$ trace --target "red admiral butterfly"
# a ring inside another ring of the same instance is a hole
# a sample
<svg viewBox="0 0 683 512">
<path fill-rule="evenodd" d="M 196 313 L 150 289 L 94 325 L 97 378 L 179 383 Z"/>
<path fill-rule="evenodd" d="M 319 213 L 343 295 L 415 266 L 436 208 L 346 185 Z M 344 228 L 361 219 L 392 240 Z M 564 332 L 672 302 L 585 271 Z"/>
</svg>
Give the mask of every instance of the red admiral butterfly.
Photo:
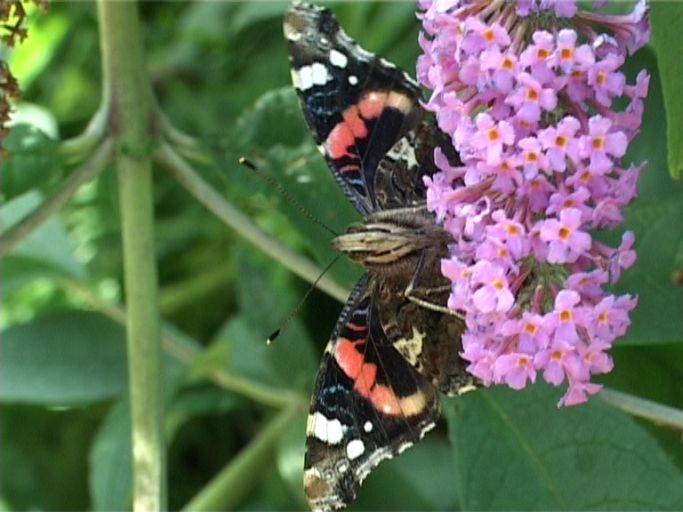
<svg viewBox="0 0 683 512">
<path fill-rule="evenodd" d="M 344 33 L 329 9 L 296 3 L 287 12 L 283 28 L 289 47 L 293 81 L 308 125 L 338 184 L 365 219 L 332 241 L 334 246 L 365 267 L 367 272 L 354 289 L 342 311 L 322 359 L 308 418 L 304 479 L 305 491 L 312 510 L 340 509 L 355 498 L 362 481 L 380 461 L 399 454 L 424 436 L 434 425 L 440 414 L 438 390 L 453 395 L 473 387 L 474 380 L 465 370 L 466 363 L 460 358 L 462 321 L 437 304 L 445 305 L 449 291 L 448 281 L 440 274 L 440 259 L 445 256 L 450 237 L 426 210 L 423 177 L 437 171 L 433 161 L 434 148 L 439 147 L 454 165 L 460 162 L 447 137 L 423 119 L 418 83 L 394 65 L 365 51 Z"/>
</svg>

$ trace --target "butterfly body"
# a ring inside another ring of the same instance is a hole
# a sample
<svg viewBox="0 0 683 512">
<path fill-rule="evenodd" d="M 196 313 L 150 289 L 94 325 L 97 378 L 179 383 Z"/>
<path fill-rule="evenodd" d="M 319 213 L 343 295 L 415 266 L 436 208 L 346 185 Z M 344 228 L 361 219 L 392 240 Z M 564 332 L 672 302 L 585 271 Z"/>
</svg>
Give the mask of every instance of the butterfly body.
<svg viewBox="0 0 683 512">
<path fill-rule="evenodd" d="M 322 358 L 309 411 L 303 485 L 312 510 L 339 509 L 355 499 L 362 481 L 380 461 L 397 455 L 422 438 L 433 427 L 440 414 L 438 391 L 453 395 L 471 388 L 475 383 L 460 359 L 462 323 L 458 317 L 423 305 L 430 304 L 446 305 L 450 285 L 440 272 L 441 259 L 446 256 L 450 237 L 426 209 L 424 178 L 435 173 L 434 150 L 438 147 L 453 165 L 459 162 L 448 137 L 424 120 L 419 87 L 412 78 L 392 64 L 360 48 L 341 28 L 329 10 L 305 4 L 292 4 L 285 18 L 283 31 L 288 42 L 293 81 L 307 123 L 338 184 L 364 219 L 333 240 L 332 245 L 367 270 L 355 287 L 341 313 Z"/>
</svg>

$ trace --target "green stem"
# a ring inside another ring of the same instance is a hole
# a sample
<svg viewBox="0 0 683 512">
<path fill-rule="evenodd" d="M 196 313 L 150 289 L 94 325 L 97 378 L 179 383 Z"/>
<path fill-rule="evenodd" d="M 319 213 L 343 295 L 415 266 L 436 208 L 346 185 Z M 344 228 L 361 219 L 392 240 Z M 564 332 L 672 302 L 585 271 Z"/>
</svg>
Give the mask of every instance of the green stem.
<svg viewBox="0 0 683 512">
<path fill-rule="evenodd" d="M 224 368 L 218 368 L 211 371 L 208 376 L 209 380 L 222 389 L 238 394 L 263 405 L 277 408 L 288 407 L 294 404 L 303 407 L 307 402 L 307 398 L 294 392 L 281 388 L 271 387 L 249 379 L 234 375 Z M 189 365 L 200 352 L 199 343 L 170 324 L 161 323 L 161 336 L 163 351 L 185 365 Z M 118 323 L 125 325 L 126 319 L 125 311 L 118 304 L 113 304 L 103 299 L 89 288 L 78 282 L 70 279 L 61 279 L 57 282 L 65 289 L 77 295 L 90 306 Z"/>
<path fill-rule="evenodd" d="M 64 206 L 80 187 L 105 169 L 113 154 L 113 141 L 105 140 L 88 160 L 78 167 L 64 180 L 56 191 L 46 199 L 34 210 L 0 237 L 0 257 L 6 254 Z"/>
<path fill-rule="evenodd" d="M 259 480 L 266 465 L 271 458 L 276 444 L 289 423 L 301 412 L 294 407 L 289 407 L 280 412 L 238 455 L 181 510 L 190 511 L 234 510 L 244 496 Z"/>
<path fill-rule="evenodd" d="M 239 234 L 262 251 L 303 279 L 310 283 L 315 283 L 321 274 L 321 269 L 309 260 L 299 255 L 265 233 L 246 216 L 230 204 L 195 172 L 193 168 L 167 144 L 162 144 L 155 153 L 154 157 L 156 162 L 165 169 L 202 204 L 227 225 L 231 227 Z M 327 294 L 341 302 L 345 302 L 348 296 L 349 291 L 334 282 L 327 274 L 318 281 L 317 286 Z"/>
<path fill-rule="evenodd" d="M 108 94 L 103 94 L 101 106 L 91 119 L 85 130 L 79 135 L 70 139 L 64 140 L 60 145 L 59 151 L 67 162 L 76 162 L 81 160 L 84 155 L 90 154 L 103 138 L 106 132 L 109 118 L 110 98 Z"/>
<path fill-rule="evenodd" d="M 138 511 L 166 510 L 166 476 L 162 370 L 156 263 L 154 243 L 152 170 L 150 154 L 154 99 L 146 70 L 136 2 L 119 2 L 97 0 L 103 71 L 104 95 L 111 97 L 110 128 L 117 137 L 118 151 L 116 162 L 118 170 L 124 265 L 124 281 L 126 294 L 128 359 L 133 445 L 133 467 L 134 471 L 133 510 Z"/>
<path fill-rule="evenodd" d="M 645 399 L 614 390 L 605 388 L 600 392 L 600 396 L 609 404 L 631 415 L 648 420 L 657 425 L 675 429 L 683 433 L 683 411 L 678 409 Z"/>
</svg>

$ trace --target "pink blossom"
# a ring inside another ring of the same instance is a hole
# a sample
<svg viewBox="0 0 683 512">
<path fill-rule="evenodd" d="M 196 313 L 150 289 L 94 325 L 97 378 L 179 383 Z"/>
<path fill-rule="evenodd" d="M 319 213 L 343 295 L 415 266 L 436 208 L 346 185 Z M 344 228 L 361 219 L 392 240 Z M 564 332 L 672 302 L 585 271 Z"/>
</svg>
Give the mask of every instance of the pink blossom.
<svg viewBox="0 0 683 512">
<path fill-rule="evenodd" d="M 550 126 L 540 131 L 538 138 L 546 152 L 549 167 L 554 170 L 564 172 L 567 164 L 567 157 L 575 164 L 578 160 L 578 139 L 574 138 L 580 127 L 580 122 L 574 117 L 570 116 L 566 116 L 555 126 Z"/>
<path fill-rule="evenodd" d="M 541 373 L 547 382 L 557 385 L 567 381 L 568 389 L 558 405 L 572 405 L 584 402 L 601 387 L 590 382 L 591 376 L 612 370 L 609 353 L 612 343 L 627 330 L 636 299 L 628 295 L 608 295 L 603 287 L 635 262 L 632 234 L 626 234 L 616 249 L 592 238 L 590 230 L 616 227 L 622 220 L 621 210 L 637 195 L 636 183 L 643 163 L 626 166 L 621 161 L 629 141 L 638 134 L 649 78 L 646 72 L 639 73 L 634 84 L 627 84 L 620 68 L 626 54 L 645 42 L 648 33 L 645 3 L 639 2 L 632 13 L 621 16 L 594 13 L 572 0 L 520 0 L 502 3 L 477 0 L 419 0 L 424 31 L 418 40 L 424 54 L 418 60 L 418 80 L 433 91 L 424 107 L 435 113 L 439 128 L 450 136 L 463 164 L 454 167 L 441 150 L 435 151 L 435 163 L 440 171 L 425 180 L 428 208 L 452 238 L 440 269 L 452 285 L 447 305 L 465 318 L 461 355 L 469 364 L 467 370 L 487 384 L 504 384 L 519 390 Z M 623 106 L 618 110 L 612 107 L 617 99 Z"/>
<path fill-rule="evenodd" d="M 559 220 L 551 218 L 542 222 L 540 229 L 541 240 L 549 244 L 549 252 L 546 260 L 551 263 L 572 263 L 581 255 L 589 250 L 591 242 L 591 238 L 589 234 L 584 232 L 579 229 L 581 225 L 581 211 L 575 208 L 567 208 L 560 211 L 560 215 Z"/>
<path fill-rule="evenodd" d="M 557 101 L 556 92 L 551 88 L 545 88 L 535 79 L 529 73 L 520 73 L 517 77 L 518 86 L 512 94 L 507 98 L 506 103 L 515 108 L 517 117 L 524 121 L 531 123 L 535 123 L 539 121 L 542 110 L 549 111 L 555 108 Z"/>
<path fill-rule="evenodd" d="M 620 157 L 624 155 L 628 142 L 624 132 L 612 132 L 610 129 L 612 125 L 612 120 L 598 115 L 590 118 L 588 122 L 589 130 L 588 134 L 580 139 L 580 153 L 582 158 L 590 158 L 589 170 L 595 173 L 602 174 L 611 170 L 614 165 L 613 157 Z"/>
</svg>

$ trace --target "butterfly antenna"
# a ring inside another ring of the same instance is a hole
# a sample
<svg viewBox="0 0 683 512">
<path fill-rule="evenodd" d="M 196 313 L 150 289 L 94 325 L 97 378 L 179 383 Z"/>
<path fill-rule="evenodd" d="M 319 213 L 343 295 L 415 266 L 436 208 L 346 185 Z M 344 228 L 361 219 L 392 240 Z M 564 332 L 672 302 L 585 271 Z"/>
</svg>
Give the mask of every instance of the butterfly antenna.
<svg viewBox="0 0 683 512">
<path fill-rule="evenodd" d="M 341 254 L 337 254 L 334 258 L 323 270 L 321 273 L 311 285 L 301 300 L 297 305 L 281 324 L 279 328 L 274 331 L 266 340 L 267 345 L 273 344 L 273 342 L 289 324 L 298 313 L 303 305 L 317 285 L 320 280 L 338 260 L 341 256 Z"/>
<path fill-rule="evenodd" d="M 339 235 L 338 233 L 324 223 L 318 218 L 311 213 L 282 186 L 279 182 L 256 167 L 257 166 L 245 157 L 239 157 L 239 163 L 252 171 L 256 175 L 274 188 L 298 210 L 304 216 L 330 233 L 335 237 Z"/>
</svg>

